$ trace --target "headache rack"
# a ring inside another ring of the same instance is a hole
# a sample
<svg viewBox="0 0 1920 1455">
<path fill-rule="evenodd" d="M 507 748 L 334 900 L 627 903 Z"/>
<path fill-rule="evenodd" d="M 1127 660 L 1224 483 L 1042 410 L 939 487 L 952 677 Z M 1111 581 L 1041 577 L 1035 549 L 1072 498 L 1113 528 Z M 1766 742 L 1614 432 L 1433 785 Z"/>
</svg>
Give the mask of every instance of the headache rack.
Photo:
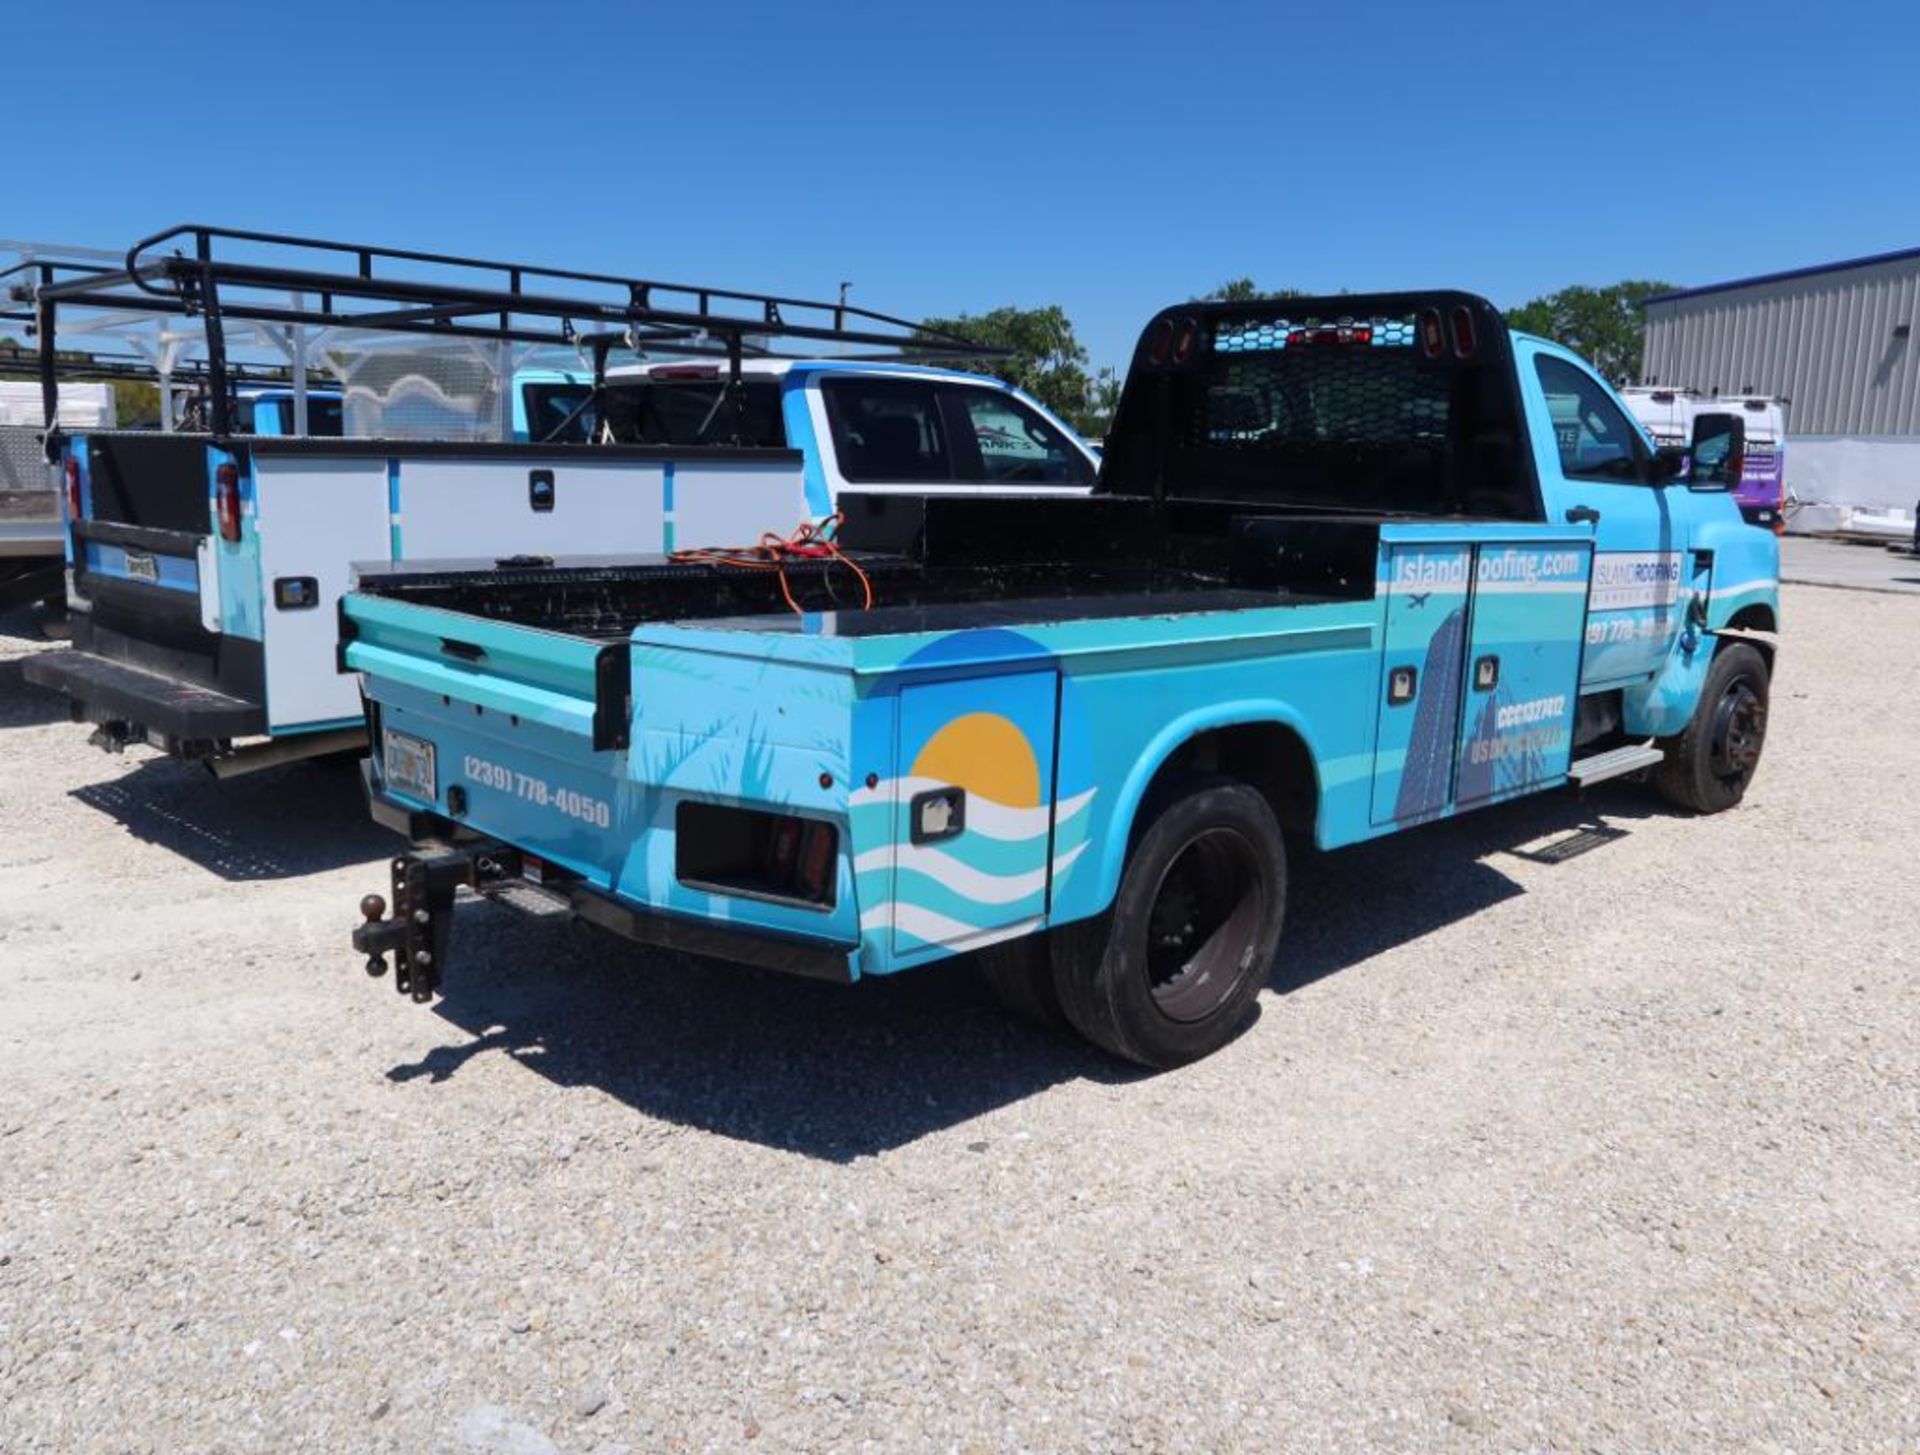
<svg viewBox="0 0 1920 1455">
<path fill-rule="evenodd" d="M 200 323 L 213 435 L 231 433 L 229 330 L 244 327 L 284 350 L 291 330 L 367 332 L 572 349 L 589 361 L 597 398 L 609 355 L 616 349 L 718 357 L 728 360 L 735 442 L 744 439 L 745 395 L 740 384 L 743 357 L 834 351 L 853 357 L 944 359 L 995 357 L 1001 352 L 959 335 L 847 303 L 836 302 L 186 223 L 135 242 L 118 266 L 35 258 L 0 274 L 0 305 L 14 318 L 30 310 L 48 421 L 54 420 L 61 363 L 56 342 L 61 313 L 83 308 L 131 322 L 154 317 L 188 317 Z M 304 353 L 293 358 L 296 387 L 304 387 Z"/>
</svg>

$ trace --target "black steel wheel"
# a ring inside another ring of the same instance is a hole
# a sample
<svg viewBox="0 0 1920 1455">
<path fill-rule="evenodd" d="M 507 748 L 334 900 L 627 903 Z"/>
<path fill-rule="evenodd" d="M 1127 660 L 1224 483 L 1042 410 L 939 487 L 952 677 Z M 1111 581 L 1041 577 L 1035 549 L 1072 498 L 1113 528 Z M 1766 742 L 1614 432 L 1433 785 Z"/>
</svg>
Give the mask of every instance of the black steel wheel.
<svg viewBox="0 0 1920 1455">
<path fill-rule="evenodd" d="M 1192 778 L 1155 797 L 1159 808 L 1136 842 L 1110 913 L 1054 932 L 1053 979 L 1065 1017 L 1082 1035 L 1117 1056 L 1159 1069 L 1182 1065 L 1228 1042 L 1244 1024 L 1273 963 L 1284 915 L 1286 871 L 1282 833 L 1264 796 L 1246 784 L 1222 778 Z"/>
<path fill-rule="evenodd" d="M 1767 729 L 1770 676 L 1766 658 L 1748 642 L 1733 642 L 1717 654 L 1710 668 L 1691 721 L 1681 734 L 1665 743 L 1666 758 L 1657 771 L 1656 782 L 1663 795 L 1677 805 L 1701 813 L 1720 812 L 1741 802 L 1760 761 Z"/>
</svg>

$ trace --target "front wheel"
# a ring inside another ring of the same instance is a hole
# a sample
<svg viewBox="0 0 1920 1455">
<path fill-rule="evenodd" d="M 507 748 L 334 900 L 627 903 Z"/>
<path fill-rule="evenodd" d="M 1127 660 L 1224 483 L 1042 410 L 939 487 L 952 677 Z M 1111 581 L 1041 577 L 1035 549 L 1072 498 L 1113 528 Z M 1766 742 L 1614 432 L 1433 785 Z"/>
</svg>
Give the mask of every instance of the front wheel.
<svg viewBox="0 0 1920 1455">
<path fill-rule="evenodd" d="M 1766 658 L 1752 645 L 1736 641 L 1714 657 L 1693 714 L 1682 734 L 1665 742 L 1666 757 L 1656 772 L 1656 786 L 1670 802 L 1698 813 L 1715 813 L 1732 807 L 1742 800 L 1760 760 L 1767 726 L 1770 675 Z"/>
<path fill-rule="evenodd" d="M 1162 806 L 1134 847 L 1109 914 L 1058 930 L 1052 966 L 1061 1008 L 1076 1031 L 1115 1055 L 1156 1069 L 1192 1062 L 1224 1045 L 1243 1025 L 1274 960 L 1282 927 L 1286 888 L 1285 850 L 1279 827 L 1264 796 L 1246 784 L 1216 777 L 1186 780 L 1160 799 Z"/>
</svg>

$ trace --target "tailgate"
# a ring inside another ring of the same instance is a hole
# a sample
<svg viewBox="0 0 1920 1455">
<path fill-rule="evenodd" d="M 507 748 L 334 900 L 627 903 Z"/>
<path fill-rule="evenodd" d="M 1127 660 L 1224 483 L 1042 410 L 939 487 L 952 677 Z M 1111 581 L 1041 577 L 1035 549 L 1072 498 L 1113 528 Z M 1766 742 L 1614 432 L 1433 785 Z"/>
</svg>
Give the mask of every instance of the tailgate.
<svg viewBox="0 0 1920 1455">
<path fill-rule="evenodd" d="M 75 592 L 84 599 L 102 598 L 125 619 L 114 622 L 117 630 L 139 637 L 138 617 L 146 609 L 174 616 L 190 609 L 195 620 L 206 617 L 200 602 L 204 550 L 211 526 L 210 463 L 204 438 L 149 433 L 73 436 L 66 446 L 64 466 L 78 471 L 80 515 L 70 522 Z"/>
<path fill-rule="evenodd" d="M 369 684 L 392 683 L 484 711 L 491 711 L 580 738 L 594 751 L 627 746 L 630 648 L 626 641 L 609 642 L 484 619 L 464 613 L 352 592 L 341 601 L 341 670 L 365 673 Z"/>
<path fill-rule="evenodd" d="M 615 830 L 633 808 L 620 750 L 627 744 L 630 648 L 625 640 L 605 641 L 494 621 L 459 612 L 355 592 L 342 598 L 340 666 L 364 674 L 373 775 L 382 797 L 399 807 L 424 809 L 524 848 L 604 889 L 615 885 L 623 856 Z"/>
</svg>

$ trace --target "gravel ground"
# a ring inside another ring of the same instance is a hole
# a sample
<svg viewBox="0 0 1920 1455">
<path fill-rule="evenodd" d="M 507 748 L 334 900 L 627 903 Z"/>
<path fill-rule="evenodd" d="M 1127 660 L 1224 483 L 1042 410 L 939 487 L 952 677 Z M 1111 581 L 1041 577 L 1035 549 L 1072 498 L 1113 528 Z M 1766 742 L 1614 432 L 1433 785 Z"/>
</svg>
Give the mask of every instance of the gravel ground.
<svg viewBox="0 0 1920 1455">
<path fill-rule="evenodd" d="M 0 1451 L 594 1452 L 681 1450 L 1920 1450 L 1920 1004 L 1910 831 L 1919 810 L 1920 601 L 1796 587 L 1768 763 L 1742 809 L 1709 821 L 1672 816 L 1633 785 L 1515 805 L 1304 864 L 1279 970 L 1254 1027 L 1215 1059 L 1148 1077 L 1002 1019 L 955 970 L 847 990 L 640 954 L 581 929 L 472 904 L 460 911 L 451 998 L 428 1011 L 363 978 L 345 935 L 388 842 L 364 821 L 350 770 L 304 766 L 223 785 L 163 762 L 106 758 L 18 675 L 24 637 L 0 639 Z"/>
</svg>

